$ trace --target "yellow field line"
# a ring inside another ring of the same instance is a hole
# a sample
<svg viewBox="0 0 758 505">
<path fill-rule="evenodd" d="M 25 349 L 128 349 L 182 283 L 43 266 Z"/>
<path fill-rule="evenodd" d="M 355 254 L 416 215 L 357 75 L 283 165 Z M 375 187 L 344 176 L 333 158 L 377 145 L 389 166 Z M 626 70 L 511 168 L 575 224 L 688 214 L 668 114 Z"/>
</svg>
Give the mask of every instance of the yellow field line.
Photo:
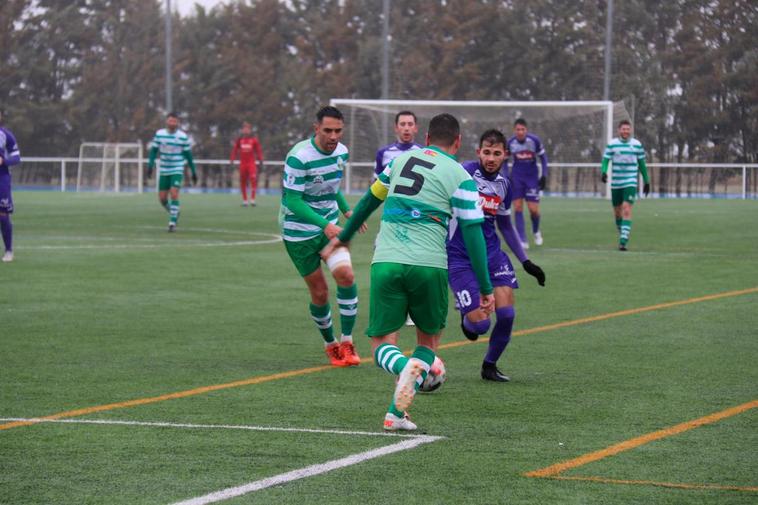
<svg viewBox="0 0 758 505">
<path fill-rule="evenodd" d="M 80 416 L 105 411 L 142 405 L 168 400 L 182 398 L 219 390 L 261 383 L 308 374 L 331 369 L 330 365 L 309 368 L 251 378 L 233 382 L 208 386 L 147 398 L 138 399 L 66 411 L 38 418 L 44 420 L 67 418 Z M 727 292 L 711 295 L 616 312 L 513 332 L 514 336 L 525 335 L 589 323 L 597 321 L 689 304 L 736 296 L 758 292 L 758 287 L 747 289 Z M 0 425 L 0 431 L 22 426 L 34 425 L 37 421 L 17 421 Z M 459 341 L 442 345 L 438 348 L 445 349 L 471 344 L 469 341 Z M 477 342 L 487 342 L 486 338 Z"/>
<path fill-rule="evenodd" d="M 553 476 L 549 479 L 577 481 L 588 481 L 609 484 L 644 485 L 683 489 L 729 490 L 731 491 L 754 492 L 758 492 L 758 487 L 752 486 L 733 486 L 710 484 L 671 483 L 667 482 L 640 480 L 634 480 L 614 479 L 590 476 Z"/>
<path fill-rule="evenodd" d="M 544 332 L 585 324 L 621 317 L 643 313 L 656 310 L 666 309 L 683 305 L 715 300 L 723 298 L 739 296 L 747 294 L 758 293 L 758 287 L 741 290 L 732 291 L 677 301 L 664 303 L 643 307 L 625 310 L 558 323 L 526 329 L 512 332 L 512 336 L 520 336 Z M 446 349 L 458 347 L 471 344 L 477 342 L 486 342 L 489 340 L 485 338 L 474 342 L 468 341 L 458 341 L 440 345 L 438 349 Z"/>
<path fill-rule="evenodd" d="M 693 420 L 678 424 L 674 426 L 653 432 L 613 445 L 601 450 L 586 454 L 570 460 L 559 463 L 534 471 L 523 474 L 528 477 L 554 477 L 567 470 L 573 469 L 614 455 L 640 446 L 650 442 L 671 436 L 705 425 L 714 423 L 721 420 L 744 412 L 751 409 L 758 407 L 758 399 L 753 401 Z"/>
<path fill-rule="evenodd" d="M 151 397 L 132 400 L 66 411 L 38 418 L 33 421 L 16 421 L 0 425 L 0 430 L 5 430 L 17 427 L 35 424 L 41 421 L 75 417 L 99 412 L 131 407 L 159 402 L 167 400 L 182 398 L 219 390 L 261 383 L 319 372 L 333 368 L 329 365 L 302 369 L 269 375 L 250 378 L 238 381 L 201 387 L 193 389 Z"/>
</svg>

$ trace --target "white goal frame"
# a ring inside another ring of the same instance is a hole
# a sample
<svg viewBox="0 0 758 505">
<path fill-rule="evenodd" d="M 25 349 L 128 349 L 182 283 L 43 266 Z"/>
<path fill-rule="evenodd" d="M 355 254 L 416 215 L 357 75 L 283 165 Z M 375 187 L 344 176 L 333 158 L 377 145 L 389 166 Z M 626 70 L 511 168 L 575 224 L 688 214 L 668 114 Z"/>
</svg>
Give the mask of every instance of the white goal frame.
<svg viewBox="0 0 758 505">
<path fill-rule="evenodd" d="M 495 107 L 517 107 L 526 109 L 540 107 L 572 108 L 585 106 L 605 109 L 605 124 L 606 146 L 614 136 L 614 102 L 610 101 L 501 101 L 435 100 L 362 99 L 334 98 L 330 100 L 330 105 L 337 107 L 341 105 L 350 106 L 359 106 L 378 111 L 387 113 L 396 110 L 408 109 L 413 110 L 413 106 L 452 107 L 488 108 Z M 345 173 L 345 183 L 347 188 L 351 188 L 350 169 Z M 610 183 L 607 190 L 610 196 Z M 352 124 L 348 124 L 348 128 L 352 128 Z"/>
<path fill-rule="evenodd" d="M 137 163 L 137 192 L 142 193 L 144 189 L 143 160 L 143 146 L 141 142 L 120 142 L 116 143 L 102 142 L 85 142 L 80 145 L 77 169 L 76 193 L 81 190 L 82 170 L 84 163 L 100 163 L 101 170 L 100 177 L 100 192 L 105 192 L 105 185 L 106 175 L 109 169 L 108 164 L 113 162 L 114 186 L 114 192 L 120 192 L 120 182 L 121 162 Z M 98 158 L 84 158 L 84 149 L 93 147 L 102 148 L 102 156 Z M 137 149 L 137 158 L 121 158 L 120 156 L 122 149 Z M 113 148 L 114 155 L 111 157 L 107 156 L 107 148 Z"/>
</svg>

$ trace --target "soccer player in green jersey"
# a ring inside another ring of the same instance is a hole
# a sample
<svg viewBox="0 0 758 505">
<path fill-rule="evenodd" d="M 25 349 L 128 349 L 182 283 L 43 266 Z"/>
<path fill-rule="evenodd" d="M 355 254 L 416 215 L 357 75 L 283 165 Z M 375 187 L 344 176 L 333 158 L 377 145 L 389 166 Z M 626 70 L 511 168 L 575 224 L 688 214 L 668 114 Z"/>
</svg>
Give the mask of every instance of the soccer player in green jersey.
<svg viewBox="0 0 758 505">
<path fill-rule="evenodd" d="M 324 255 L 324 260 L 336 282 L 342 334 L 339 343 L 334 337 L 328 287 L 321 265 L 321 250 L 343 229 L 337 224 L 340 211 L 348 218 L 353 214 L 339 187 L 345 166 L 348 160 L 348 149 L 340 142 L 344 128 L 343 114 L 335 107 L 327 106 L 318 111 L 314 125 L 315 135 L 294 145 L 286 156 L 283 178 L 283 190 L 279 220 L 286 251 L 308 287 L 311 299 L 310 313 L 324 340 L 325 350 L 331 364 L 339 367 L 360 365 L 360 361 L 353 344 L 352 333 L 357 313 L 358 295 L 349 252 L 346 247 L 335 249 L 330 255 Z"/>
<path fill-rule="evenodd" d="M 632 207 L 637 196 L 638 178 L 638 170 L 642 175 L 644 182 L 643 191 L 645 196 L 649 195 L 650 187 L 649 178 L 645 161 L 645 154 L 642 144 L 636 139 L 631 136 L 631 123 L 627 120 L 621 120 L 618 125 L 618 137 L 611 140 L 606 148 L 602 162 L 601 181 L 607 184 L 609 161 L 612 165 L 611 190 L 612 203 L 616 225 L 619 232 L 619 251 L 626 251 L 630 235 L 632 223 Z"/>
<path fill-rule="evenodd" d="M 173 233 L 176 229 L 180 212 L 179 193 L 183 181 L 184 167 L 185 161 L 190 168 L 193 186 L 197 184 L 196 168 L 193 160 L 189 138 L 185 132 L 178 128 L 179 118 L 174 112 L 167 114 L 166 127 L 157 131 L 151 143 L 147 168 L 147 178 L 151 179 L 156 158 L 160 153 L 159 174 L 159 200 L 162 206 L 169 212 L 170 216 L 168 231 Z"/>
<path fill-rule="evenodd" d="M 375 364 L 398 377 L 392 401 L 384 420 L 384 429 L 390 431 L 417 429 L 406 412 L 435 359 L 435 352 L 447 319 L 448 303 L 446 237 L 460 227 L 481 291 L 481 307 L 490 314 L 494 307 L 494 298 L 487 265 L 486 246 L 481 226 L 483 215 L 475 182 L 454 157 L 461 144 L 460 127 L 456 118 L 448 114 L 441 114 L 431 119 L 426 138 L 427 147 L 401 154 L 386 167 L 361 200 L 342 231 L 323 252 L 329 253 L 331 248 L 345 246 L 369 215 L 385 201 L 381 224 L 371 269 L 370 305 L 369 326 L 366 332 L 371 339 Z M 397 345 L 397 332 L 404 324 L 408 313 L 416 324 L 417 346 L 410 358 L 405 357 Z"/>
</svg>

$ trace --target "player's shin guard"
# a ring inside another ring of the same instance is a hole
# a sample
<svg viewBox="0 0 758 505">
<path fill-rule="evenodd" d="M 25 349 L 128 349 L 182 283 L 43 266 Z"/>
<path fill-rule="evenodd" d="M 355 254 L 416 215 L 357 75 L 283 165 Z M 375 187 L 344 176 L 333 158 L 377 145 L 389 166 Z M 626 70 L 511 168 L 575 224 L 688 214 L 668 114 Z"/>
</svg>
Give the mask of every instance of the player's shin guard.
<svg viewBox="0 0 758 505">
<path fill-rule="evenodd" d="M 409 358 L 405 356 L 397 346 L 392 344 L 382 344 L 374 351 L 374 360 L 377 366 L 394 375 L 399 375 L 407 363 Z"/>
<path fill-rule="evenodd" d="M 10 215 L 6 214 L 0 216 L 0 230 L 5 248 L 6 251 L 13 251 L 12 242 L 12 231 L 13 229 L 11 220 Z"/>
<path fill-rule="evenodd" d="M 337 300 L 339 307 L 341 327 L 342 334 L 346 336 L 352 335 L 357 315 L 358 295 L 356 283 L 347 287 L 337 286 Z"/>
<path fill-rule="evenodd" d="M 630 237 L 632 222 L 631 220 L 622 220 L 620 228 L 620 245 L 626 245 Z"/>
<path fill-rule="evenodd" d="M 331 312 L 329 303 L 322 306 L 319 306 L 312 303 L 309 306 L 311 316 L 319 330 L 324 341 L 327 344 L 335 342 L 333 331 Z"/>
<path fill-rule="evenodd" d="M 180 204 L 178 199 L 174 200 L 171 200 L 169 205 L 170 219 L 170 223 L 176 224 L 178 221 L 180 209 Z"/>
<path fill-rule="evenodd" d="M 496 322 L 488 344 L 488 350 L 483 361 L 490 363 L 496 363 L 503 353 L 511 338 L 512 329 L 515 317 L 515 308 L 511 306 L 496 308 Z"/>
</svg>

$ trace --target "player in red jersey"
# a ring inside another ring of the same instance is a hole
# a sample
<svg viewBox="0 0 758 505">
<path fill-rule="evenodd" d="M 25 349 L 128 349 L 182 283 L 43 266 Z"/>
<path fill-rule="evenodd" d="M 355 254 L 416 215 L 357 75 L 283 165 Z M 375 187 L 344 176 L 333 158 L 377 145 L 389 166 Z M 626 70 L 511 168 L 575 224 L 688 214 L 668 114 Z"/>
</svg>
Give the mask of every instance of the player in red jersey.
<svg viewBox="0 0 758 505">
<path fill-rule="evenodd" d="M 257 185 L 257 167 L 256 158 L 262 165 L 263 161 L 263 155 L 261 145 L 257 137 L 252 134 L 252 128 L 250 122 L 244 122 L 241 131 L 241 136 L 236 139 L 230 157 L 230 164 L 233 164 L 238 157 L 240 161 L 240 188 L 243 201 L 243 206 L 256 206 L 255 202 Z M 247 194 L 247 189 L 248 181 L 250 182 L 251 189 L 249 200 Z"/>
</svg>

